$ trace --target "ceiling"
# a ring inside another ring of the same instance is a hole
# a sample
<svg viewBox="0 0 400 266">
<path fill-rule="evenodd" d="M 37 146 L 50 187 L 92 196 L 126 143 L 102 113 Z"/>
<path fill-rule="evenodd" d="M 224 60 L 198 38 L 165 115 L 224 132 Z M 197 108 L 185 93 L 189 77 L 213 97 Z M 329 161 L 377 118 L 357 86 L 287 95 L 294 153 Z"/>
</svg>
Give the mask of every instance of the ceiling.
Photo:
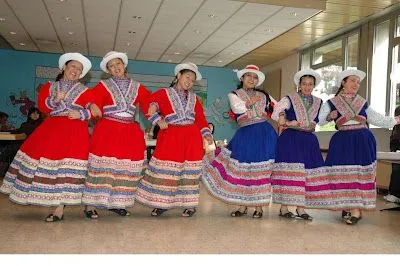
<svg viewBox="0 0 400 266">
<path fill-rule="evenodd" d="M 237 68 L 250 63 L 262 66 L 286 57 L 297 48 L 333 32 L 399 2 L 400 0 L 269 0 L 156 0 L 0 0 L 0 34 L 6 41 L 0 42 L 0 48 L 10 46 L 17 50 L 57 53 L 77 51 L 90 56 L 104 56 L 109 50 L 125 51 L 130 59 L 174 63 L 188 61 L 207 66 L 225 66 Z"/>
</svg>

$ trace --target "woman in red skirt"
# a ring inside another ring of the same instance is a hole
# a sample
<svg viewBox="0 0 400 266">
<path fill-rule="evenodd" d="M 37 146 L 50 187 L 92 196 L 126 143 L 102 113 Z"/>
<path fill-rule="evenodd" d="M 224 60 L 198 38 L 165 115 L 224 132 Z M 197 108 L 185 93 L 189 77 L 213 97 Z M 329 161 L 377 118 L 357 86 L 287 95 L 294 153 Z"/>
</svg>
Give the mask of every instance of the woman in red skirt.
<svg viewBox="0 0 400 266">
<path fill-rule="evenodd" d="M 185 208 L 181 216 L 190 217 L 195 213 L 199 202 L 199 178 L 202 170 L 203 144 L 203 136 L 210 145 L 214 142 L 201 104 L 195 93 L 190 90 L 193 86 L 196 80 L 201 80 L 201 75 L 196 65 L 192 63 L 183 63 L 175 67 L 175 78 L 170 87 L 161 89 L 150 96 L 149 119 L 153 125 L 158 124 L 161 130 L 158 134 L 157 145 L 144 176 L 139 185 L 136 195 L 136 201 L 153 208 L 151 215 L 158 216 L 167 210 L 173 208 Z"/>
<path fill-rule="evenodd" d="M 56 82 L 49 82 L 41 88 L 38 97 L 38 105 L 41 112 L 50 115 L 29 137 L 23 144 L 12 162 L 1 187 L 0 191 L 9 195 L 10 200 L 16 203 L 26 205 L 57 206 L 54 212 L 48 215 L 44 221 L 49 222 L 55 222 L 63 219 L 64 205 L 80 205 L 87 171 L 87 163 L 89 148 L 89 134 L 86 120 L 91 118 L 91 113 L 86 107 L 92 102 L 91 95 L 83 84 L 79 83 L 78 79 L 84 77 L 91 67 L 90 60 L 78 53 L 66 53 L 59 58 L 59 67 L 62 72 L 57 78 Z"/>
<path fill-rule="evenodd" d="M 86 217 L 92 219 L 98 218 L 98 214 L 94 207 L 105 208 L 122 216 L 130 215 L 126 208 L 134 205 L 134 195 L 142 174 L 146 146 L 143 132 L 134 118 L 138 103 L 142 109 L 147 111 L 146 101 L 150 93 L 143 85 L 127 76 L 126 69 L 128 62 L 128 56 L 124 53 L 112 51 L 105 55 L 100 64 L 101 69 L 113 77 L 100 81 L 92 90 L 94 97 L 94 103 L 101 109 L 103 118 L 96 123 L 90 142 L 90 148 L 88 172 L 88 176 L 82 202 L 87 205 L 85 212 Z"/>
</svg>

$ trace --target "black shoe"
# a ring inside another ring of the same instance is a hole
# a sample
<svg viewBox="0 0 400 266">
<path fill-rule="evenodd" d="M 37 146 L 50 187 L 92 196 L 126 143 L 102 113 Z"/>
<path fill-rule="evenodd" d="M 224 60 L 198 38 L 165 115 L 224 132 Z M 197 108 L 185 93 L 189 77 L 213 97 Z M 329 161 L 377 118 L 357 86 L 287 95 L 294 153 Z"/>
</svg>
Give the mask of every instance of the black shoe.
<svg viewBox="0 0 400 266">
<path fill-rule="evenodd" d="M 84 210 L 84 215 L 85 213 L 86 218 L 93 219 L 97 219 L 99 217 L 97 212 L 94 208 L 94 210 L 89 210 L 91 211 Z"/>
<path fill-rule="evenodd" d="M 194 208 L 192 209 L 185 209 L 182 214 L 183 217 L 191 217 L 196 213 L 196 209 Z"/>
<path fill-rule="evenodd" d="M 63 215 L 60 217 L 57 216 L 53 214 L 49 214 L 45 219 L 46 222 L 58 222 L 63 220 Z"/>
<path fill-rule="evenodd" d="M 165 212 L 169 209 L 167 209 L 156 208 L 152 210 L 151 215 L 152 216 L 160 216 Z"/>
<path fill-rule="evenodd" d="M 242 212 L 239 210 L 238 210 L 231 212 L 231 216 L 234 217 L 240 217 L 247 214 L 247 206 L 243 212 Z"/>
<path fill-rule="evenodd" d="M 255 218 L 261 218 L 263 215 L 263 210 L 259 211 L 256 210 L 256 212 L 255 210 L 252 217 Z"/>
<path fill-rule="evenodd" d="M 342 218 L 345 220 L 349 219 L 351 216 L 351 212 L 350 212 L 343 210 L 342 211 Z"/>
<path fill-rule="evenodd" d="M 130 212 L 129 212 L 125 209 L 110 209 L 108 210 L 116 213 L 121 216 L 130 216 Z"/>
<path fill-rule="evenodd" d="M 289 211 L 285 213 L 282 214 L 282 210 L 280 210 L 279 216 L 282 217 L 286 218 L 291 219 L 296 217 L 296 215 L 295 215 L 291 212 Z"/>
<path fill-rule="evenodd" d="M 305 220 L 313 220 L 313 216 L 312 218 L 309 214 L 305 213 L 301 214 L 301 215 L 299 214 L 297 208 L 296 210 L 297 215 L 296 218 L 297 218 Z"/>
<path fill-rule="evenodd" d="M 350 218 L 345 220 L 346 224 L 350 225 L 354 225 L 358 223 L 358 221 L 362 219 L 361 215 L 360 217 L 351 216 Z"/>
</svg>

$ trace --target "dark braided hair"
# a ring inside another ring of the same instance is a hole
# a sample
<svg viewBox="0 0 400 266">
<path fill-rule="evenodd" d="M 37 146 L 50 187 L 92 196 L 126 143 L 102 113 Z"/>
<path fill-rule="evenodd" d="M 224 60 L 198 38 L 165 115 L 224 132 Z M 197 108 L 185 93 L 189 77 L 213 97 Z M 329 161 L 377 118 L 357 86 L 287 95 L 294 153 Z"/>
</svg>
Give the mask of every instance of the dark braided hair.
<svg viewBox="0 0 400 266">
<path fill-rule="evenodd" d="M 337 94 L 336 92 L 335 96 L 339 95 L 339 94 L 343 89 L 344 88 L 342 82 L 343 81 L 345 81 L 346 82 L 349 76 L 346 77 L 342 80 L 339 88 L 338 89 Z"/>
<path fill-rule="evenodd" d="M 187 69 L 184 69 L 178 72 L 181 74 L 185 74 L 183 73 L 191 72 L 195 74 L 196 76 L 196 73 L 191 70 Z M 176 85 L 177 81 L 177 75 L 176 75 L 170 85 L 170 87 L 174 87 Z"/>
<path fill-rule="evenodd" d="M 62 72 L 58 74 L 55 80 L 56 81 L 57 81 L 61 80 L 64 76 L 64 70 L 62 70 Z M 73 60 L 68 60 L 65 64 L 65 65 L 69 65 L 67 64 Z"/>
</svg>

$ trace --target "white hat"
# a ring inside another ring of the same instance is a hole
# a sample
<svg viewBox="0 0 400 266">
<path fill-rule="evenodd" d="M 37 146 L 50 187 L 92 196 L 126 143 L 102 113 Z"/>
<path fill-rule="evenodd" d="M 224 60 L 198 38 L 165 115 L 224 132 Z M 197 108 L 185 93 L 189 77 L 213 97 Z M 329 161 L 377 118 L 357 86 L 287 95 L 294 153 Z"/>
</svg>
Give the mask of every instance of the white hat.
<svg viewBox="0 0 400 266">
<path fill-rule="evenodd" d="M 124 63 L 124 67 L 126 68 L 128 64 L 128 58 L 126 54 L 127 53 L 123 53 L 114 51 L 110 51 L 104 56 L 100 64 L 100 67 L 104 72 L 109 73 L 108 69 L 107 68 L 107 63 L 111 60 L 116 58 L 120 58 L 123 62 Z"/>
<path fill-rule="evenodd" d="M 343 79 L 349 76 L 356 76 L 360 78 L 360 82 L 365 78 L 366 74 L 366 73 L 360 70 L 354 69 L 348 69 L 343 71 L 338 74 L 338 81 L 337 79 L 338 84 L 337 84 L 339 88 L 341 85 L 341 83 Z"/>
<path fill-rule="evenodd" d="M 298 71 L 294 76 L 294 82 L 296 86 L 299 86 L 301 77 L 305 76 L 307 75 L 312 76 L 315 78 L 315 82 L 314 87 L 319 86 L 317 85 L 321 82 L 321 78 L 319 74 L 315 71 L 311 69 L 303 69 L 305 70 Z"/>
<path fill-rule="evenodd" d="M 202 78 L 202 76 L 198 69 L 197 65 L 193 64 L 195 63 L 188 62 L 187 63 L 183 63 L 176 65 L 175 70 L 174 69 L 175 76 L 181 71 L 185 69 L 187 69 L 193 71 L 196 75 L 196 80 L 201 80 Z"/>
<path fill-rule="evenodd" d="M 79 78 L 83 78 L 91 68 L 92 65 L 89 59 L 79 53 L 66 53 L 62 55 L 61 55 L 59 59 L 59 69 L 62 70 L 67 61 L 73 60 L 77 61 L 81 63 L 83 67 L 81 74 L 79 77 Z"/>
<path fill-rule="evenodd" d="M 260 70 L 259 72 L 259 67 L 255 65 L 247 65 L 244 69 L 237 71 L 237 76 L 239 80 L 244 74 L 250 72 L 255 73 L 258 77 L 258 82 L 256 86 L 257 87 L 259 87 L 265 80 L 265 75 Z"/>
</svg>

